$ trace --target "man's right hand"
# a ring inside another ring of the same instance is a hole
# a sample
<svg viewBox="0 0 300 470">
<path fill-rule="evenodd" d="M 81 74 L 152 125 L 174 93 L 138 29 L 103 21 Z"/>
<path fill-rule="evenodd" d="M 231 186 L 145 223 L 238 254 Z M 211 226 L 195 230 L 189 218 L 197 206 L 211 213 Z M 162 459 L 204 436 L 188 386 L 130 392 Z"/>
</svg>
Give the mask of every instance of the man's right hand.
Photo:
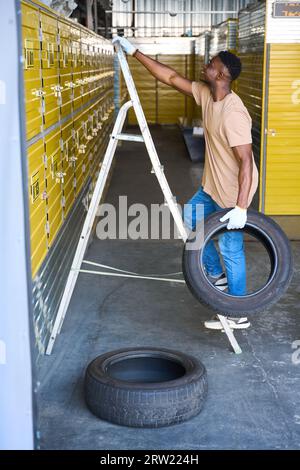
<svg viewBox="0 0 300 470">
<path fill-rule="evenodd" d="M 137 48 L 130 43 L 125 37 L 116 36 L 112 41 L 113 45 L 114 44 L 118 41 L 122 48 L 127 54 L 132 55 L 136 52 Z"/>
</svg>

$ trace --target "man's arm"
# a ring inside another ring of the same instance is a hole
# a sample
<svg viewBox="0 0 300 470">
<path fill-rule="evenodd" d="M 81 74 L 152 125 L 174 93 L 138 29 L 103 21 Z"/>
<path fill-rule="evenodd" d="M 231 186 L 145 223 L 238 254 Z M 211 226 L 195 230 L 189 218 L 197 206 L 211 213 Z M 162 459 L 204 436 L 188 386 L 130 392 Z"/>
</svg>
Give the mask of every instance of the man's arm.
<svg viewBox="0 0 300 470">
<path fill-rule="evenodd" d="M 252 156 L 252 144 L 245 144 L 233 147 L 231 147 L 239 165 L 239 172 L 238 177 L 239 189 L 237 201 L 235 208 L 225 214 L 219 221 L 223 222 L 229 219 L 227 226 L 228 229 L 240 229 L 245 226 L 247 219 L 247 212 L 249 192 L 251 188 L 252 180 L 253 163 Z"/>
<path fill-rule="evenodd" d="M 253 166 L 252 151 L 252 144 L 239 145 L 241 146 L 232 147 L 233 152 L 238 162 L 239 166 L 239 173 L 238 177 L 239 187 L 238 197 L 236 205 L 243 209 L 247 209 L 248 205 L 248 199 L 252 183 Z"/>
<path fill-rule="evenodd" d="M 185 94 L 189 96 L 193 96 L 192 91 L 192 81 L 180 75 L 177 71 L 170 67 L 163 64 L 158 61 L 153 59 L 148 56 L 137 50 L 133 55 L 140 63 L 144 65 L 151 74 L 156 78 L 163 83 L 172 87 Z"/>
</svg>

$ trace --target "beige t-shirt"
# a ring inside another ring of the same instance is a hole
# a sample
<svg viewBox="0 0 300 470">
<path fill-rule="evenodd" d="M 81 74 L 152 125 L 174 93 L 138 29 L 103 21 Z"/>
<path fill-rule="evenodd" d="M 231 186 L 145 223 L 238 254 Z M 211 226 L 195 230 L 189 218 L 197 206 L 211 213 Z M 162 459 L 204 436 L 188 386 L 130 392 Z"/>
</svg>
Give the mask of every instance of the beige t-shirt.
<svg viewBox="0 0 300 470">
<path fill-rule="evenodd" d="M 239 187 L 238 179 L 239 169 L 239 165 L 231 147 L 252 143 L 251 129 L 252 121 L 250 116 L 242 101 L 236 93 L 232 92 L 226 96 L 223 100 L 214 102 L 210 89 L 206 84 L 200 82 L 192 81 L 192 91 L 196 103 L 202 107 L 203 126 L 206 144 L 204 171 L 202 181 L 202 185 L 205 192 L 209 194 L 218 205 L 224 208 L 234 207 L 237 202 Z M 253 178 L 248 200 L 249 207 L 258 186 L 258 172 L 252 153 L 253 163 Z"/>
</svg>

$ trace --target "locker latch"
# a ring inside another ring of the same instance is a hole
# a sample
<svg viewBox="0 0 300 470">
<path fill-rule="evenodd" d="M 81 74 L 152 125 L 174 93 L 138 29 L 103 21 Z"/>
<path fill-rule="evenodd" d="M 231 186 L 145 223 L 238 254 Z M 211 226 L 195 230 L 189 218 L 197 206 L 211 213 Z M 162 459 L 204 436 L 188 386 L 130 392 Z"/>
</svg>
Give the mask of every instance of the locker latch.
<svg viewBox="0 0 300 470">
<path fill-rule="evenodd" d="M 84 144 L 80 144 L 78 149 L 80 154 L 84 154 L 86 149 L 86 145 Z"/>
<path fill-rule="evenodd" d="M 52 86 L 51 88 L 54 92 L 55 97 L 61 97 L 61 92 L 63 89 L 63 87 L 59 85 L 54 85 L 56 86 Z"/>
<path fill-rule="evenodd" d="M 73 156 L 71 158 L 70 156 L 69 163 L 70 161 L 70 166 L 74 166 L 75 162 L 79 159 L 77 157 Z"/>
<path fill-rule="evenodd" d="M 275 136 L 276 134 L 276 130 L 272 129 L 265 129 L 265 134 L 268 135 Z"/>
<path fill-rule="evenodd" d="M 37 97 L 42 97 L 46 95 L 46 92 L 40 89 L 32 91 L 32 94 Z"/>
<path fill-rule="evenodd" d="M 69 88 L 73 88 L 72 89 L 76 87 L 76 84 L 72 82 L 65 82 L 65 86 Z"/>
<path fill-rule="evenodd" d="M 64 178 L 66 175 L 66 173 L 61 172 L 57 172 L 56 175 L 56 181 L 57 183 L 61 182 L 62 183 L 64 182 Z"/>
</svg>

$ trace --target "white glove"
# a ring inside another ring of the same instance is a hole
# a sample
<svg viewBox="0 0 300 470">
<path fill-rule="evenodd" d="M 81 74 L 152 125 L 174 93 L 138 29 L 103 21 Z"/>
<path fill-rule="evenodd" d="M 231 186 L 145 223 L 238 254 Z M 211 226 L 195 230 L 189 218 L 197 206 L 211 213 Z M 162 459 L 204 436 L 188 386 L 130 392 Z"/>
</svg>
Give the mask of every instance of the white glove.
<svg viewBox="0 0 300 470">
<path fill-rule="evenodd" d="M 247 219 L 247 209 L 244 209 L 237 206 L 235 206 L 235 208 L 226 213 L 221 219 L 220 217 L 220 222 L 223 222 L 229 219 L 229 221 L 227 225 L 227 229 L 241 229 L 245 226 Z"/>
<path fill-rule="evenodd" d="M 112 41 L 113 45 L 114 44 L 117 42 L 119 42 L 121 46 L 126 53 L 130 55 L 132 55 L 136 52 L 137 48 L 130 43 L 125 37 L 116 36 Z"/>
</svg>

